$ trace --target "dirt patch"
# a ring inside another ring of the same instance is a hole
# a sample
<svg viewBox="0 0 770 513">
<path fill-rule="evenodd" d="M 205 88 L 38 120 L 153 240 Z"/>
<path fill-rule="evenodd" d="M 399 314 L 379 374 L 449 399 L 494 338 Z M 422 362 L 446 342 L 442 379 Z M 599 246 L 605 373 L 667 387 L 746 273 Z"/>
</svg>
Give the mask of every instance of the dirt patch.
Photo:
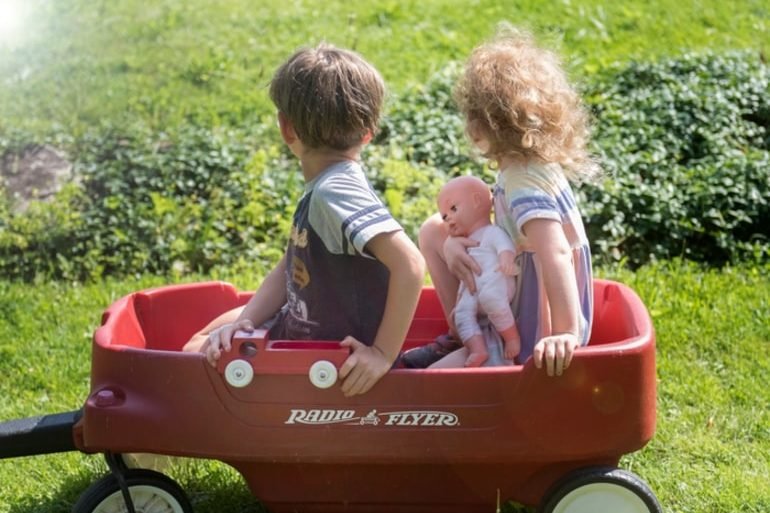
<svg viewBox="0 0 770 513">
<path fill-rule="evenodd" d="M 11 201 L 13 212 L 22 212 L 26 210 L 30 202 L 34 200 L 46 200 L 53 197 L 65 183 L 72 179 L 72 165 L 58 149 L 49 145 L 30 145 L 18 152 L 6 152 L 0 160 L 0 183 Z"/>
</svg>

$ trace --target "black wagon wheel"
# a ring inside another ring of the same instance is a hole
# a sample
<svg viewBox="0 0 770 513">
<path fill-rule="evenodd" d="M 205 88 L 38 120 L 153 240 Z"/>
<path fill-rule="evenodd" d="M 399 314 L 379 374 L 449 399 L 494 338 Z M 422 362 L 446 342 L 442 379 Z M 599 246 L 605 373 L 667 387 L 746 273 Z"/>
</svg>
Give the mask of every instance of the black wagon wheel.
<svg viewBox="0 0 770 513">
<path fill-rule="evenodd" d="M 593 467 L 576 471 L 554 485 L 544 498 L 537 513 L 662 513 L 661 507 L 651 488 L 639 477 L 628 471 L 613 467 Z"/>
<path fill-rule="evenodd" d="M 141 469 L 130 469 L 125 472 L 124 476 L 136 513 L 193 513 L 193 510 L 184 492 L 178 484 L 167 476 L 151 470 Z M 73 506 L 72 513 L 123 513 L 127 511 L 124 499 L 117 478 L 111 474 L 98 480 L 82 493 L 77 503 Z"/>
</svg>

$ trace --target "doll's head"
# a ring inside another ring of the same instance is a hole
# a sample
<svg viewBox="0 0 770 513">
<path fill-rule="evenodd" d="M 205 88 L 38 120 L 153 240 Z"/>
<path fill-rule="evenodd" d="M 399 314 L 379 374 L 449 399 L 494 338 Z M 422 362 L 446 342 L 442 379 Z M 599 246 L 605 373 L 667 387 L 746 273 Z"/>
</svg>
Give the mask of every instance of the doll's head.
<svg viewBox="0 0 770 513">
<path fill-rule="evenodd" d="M 436 199 L 441 217 L 446 225 L 451 236 L 468 236 L 478 229 L 489 224 L 492 201 L 490 189 L 483 181 L 478 178 L 470 176 L 461 176 L 449 180 L 441 189 Z"/>
</svg>

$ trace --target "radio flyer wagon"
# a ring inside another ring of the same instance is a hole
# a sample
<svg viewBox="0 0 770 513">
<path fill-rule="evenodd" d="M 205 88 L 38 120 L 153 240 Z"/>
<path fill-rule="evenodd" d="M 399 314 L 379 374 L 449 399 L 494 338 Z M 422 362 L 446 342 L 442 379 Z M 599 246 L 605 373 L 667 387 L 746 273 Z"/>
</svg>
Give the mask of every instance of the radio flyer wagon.
<svg viewBox="0 0 770 513">
<path fill-rule="evenodd" d="M 370 513 L 495 512 L 507 499 L 538 507 L 540 513 L 661 513 L 659 502 L 644 480 L 617 466 L 622 455 L 641 449 L 654 435 L 656 406 L 655 344 L 652 324 L 644 304 L 630 288 L 612 281 L 595 280 L 595 326 L 588 346 L 578 350 L 568 371 L 562 377 L 549 377 L 529 361 L 523 365 L 466 369 L 393 369 L 366 395 L 344 398 L 336 372 L 349 353 L 334 341 L 269 340 L 265 331 L 240 332 L 215 369 L 199 354 L 180 351 L 190 336 L 218 314 L 246 302 L 250 296 L 223 282 L 172 285 L 133 293 L 110 305 L 94 335 L 90 393 L 81 410 L 0 423 L 0 458 L 74 450 L 105 454 L 111 472 L 84 492 L 72 510 L 76 513 L 189 513 L 193 511 L 182 489 L 168 477 L 151 470 L 126 468 L 122 453 L 150 453 L 221 460 L 242 474 L 252 493 L 272 512 L 366 512 Z M 404 348 L 427 343 L 448 330 L 434 289 L 424 289 Z"/>
</svg>

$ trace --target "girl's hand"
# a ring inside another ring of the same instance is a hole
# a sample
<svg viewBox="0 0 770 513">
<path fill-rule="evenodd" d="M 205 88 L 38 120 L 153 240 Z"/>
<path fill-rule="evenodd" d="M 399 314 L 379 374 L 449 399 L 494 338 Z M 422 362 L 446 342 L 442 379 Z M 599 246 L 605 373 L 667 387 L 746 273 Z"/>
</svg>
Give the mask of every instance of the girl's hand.
<svg viewBox="0 0 770 513">
<path fill-rule="evenodd" d="M 342 392 L 347 397 L 368 392 L 380 378 L 388 372 L 392 365 L 381 351 L 373 346 L 367 346 L 353 337 L 348 335 L 340 344 L 344 347 L 348 347 L 353 351 L 340 368 L 339 376 L 343 379 Z"/>
<path fill-rule="evenodd" d="M 467 252 L 468 248 L 478 246 L 479 242 L 467 237 L 448 237 L 444 243 L 443 248 L 443 253 L 445 261 L 450 272 L 466 285 L 471 294 L 476 294 L 475 275 L 481 275 L 481 269 L 479 265 Z"/>
<path fill-rule="evenodd" d="M 231 344 L 232 338 L 237 330 L 254 331 L 253 323 L 249 320 L 239 320 L 232 323 L 225 324 L 211 331 L 200 349 L 206 356 L 206 360 L 215 368 L 223 350 L 227 352 L 231 350 Z"/>
<path fill-rule="evenodd" d="M 544 361 L 548 376 L 560 376 L 569 367 L 575 351 L 579 344 L 577 337 L 571 333 L 561 333 L 542 338 L 535 346 L 533 352 L 533 357 L 536 368 L 542 368 Z"/>
</svg>

